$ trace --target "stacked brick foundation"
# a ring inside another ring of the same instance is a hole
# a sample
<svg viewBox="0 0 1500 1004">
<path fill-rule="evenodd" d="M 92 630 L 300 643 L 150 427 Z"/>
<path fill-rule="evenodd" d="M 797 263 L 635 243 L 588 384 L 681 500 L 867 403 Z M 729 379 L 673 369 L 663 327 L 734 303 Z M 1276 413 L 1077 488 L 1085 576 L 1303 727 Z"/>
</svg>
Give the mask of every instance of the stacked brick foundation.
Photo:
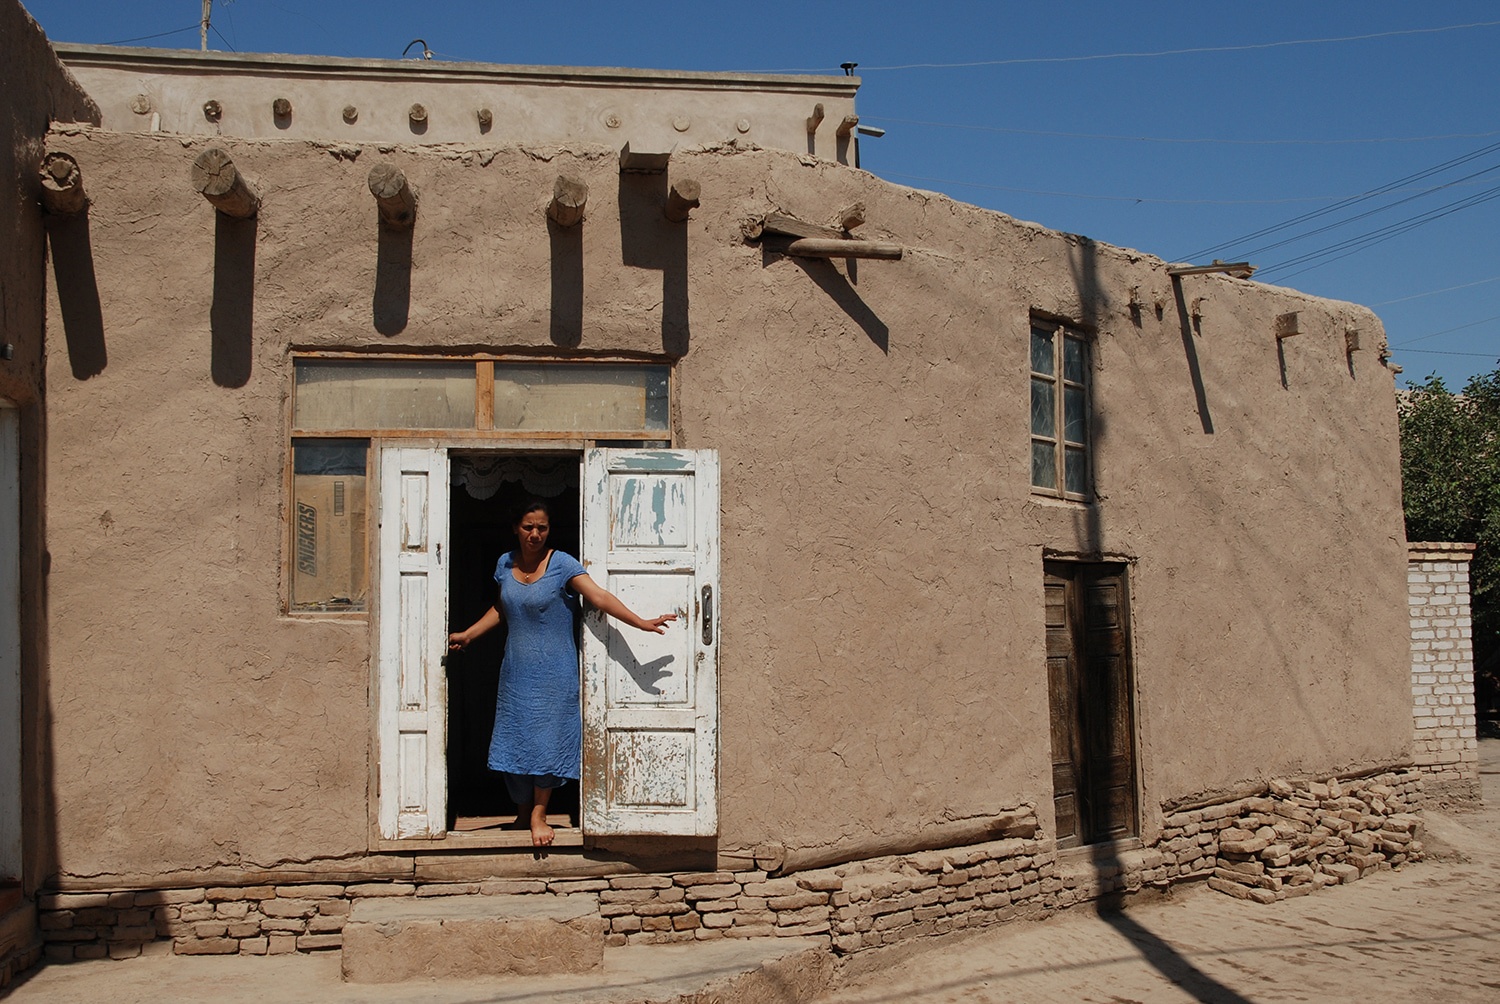
<svg viewBox="0 0 1500 1004">
<path fill-rule="evenodd" d="M 1408 570 L 1414 728 L 1414 759 L 1431 781 L 1428 789 L 1435 797 L 1460 800 L 1479 799 L 1474 673 L 1469 574 L 1474 545 L 1458 543 L 1410 543 Z"/>
<path fill-rule="evenodd" d="M 269 955 L 337 950 L 354 901 L 364 897 L 496 896 L 540 896 L 589 897 L 606 922 L 606 945 L 672 943 L 727 938 L 820 936 L 844 954 L 1043 913 L 1110 896 L 1199 879 L 1241 898 L 1269 902 L 1421 858 L 1420 823 L 1409 811 L 1419 802 L 1423 777 L 1415 771 L 1393 771 L 1366 778 L 1324 782 L 1271 782 L 1269 792 L 1168 813 L 1156 845 L 1058 852 L 1050 839 L 1016 837 L 962 847 L 866 860 L 778 877 L 756 870 L 445 883 L 370 882 L 43 894 L 38 903 L 48 960 L 127 958 L 152 950 L 191 954 Z"/>
</svg>

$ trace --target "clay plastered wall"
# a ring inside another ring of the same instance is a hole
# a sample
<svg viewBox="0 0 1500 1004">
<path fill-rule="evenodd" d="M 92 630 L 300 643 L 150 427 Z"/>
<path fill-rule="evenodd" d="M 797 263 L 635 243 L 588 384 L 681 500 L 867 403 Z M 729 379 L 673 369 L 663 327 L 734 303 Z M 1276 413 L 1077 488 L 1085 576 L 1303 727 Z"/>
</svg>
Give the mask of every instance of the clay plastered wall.
<svg viewBox="0 0 1500 1004">
<path fill-rule="evenodd" d="M 255 246 L 254 347 L 242 386 L 216 385 L 210 329 L 216 220 L 185 182 L 201 140 L 91 132 L 54 136 L 95 180 L 92 243 L 109 363 L 94 379 L 73 379 L 64 342 L 52 342 L 51 589 L 63 868 L 71 872 L 132 871 L 356 853 L 366 847 L 369 709 L 366 625 L 279 619 L 287 346 L 605 350 L 680 354 L 678 444 L 719 449 L 723 464 L 721 849 L 822 847 L 1036 803 L 1050 822 L 1050 772 L 1041 619 L 1043 550 L 1131 556 L 1146 827 L 1158 802 L 1258 777 L 1397 759 L 1410 746 L 1403 622 L 1405 588 L 1391 378 L 1373 359 L 1380 325 L 1367 312 L 1222 278 L 1186 279 L 1203 321 L 1184 336 L 1161 265 L 793 154 L 731 149 L 674 157 L 672 175 L 701 180 L 705 203 L 684 231 L 659 219 L 660 179 L 620 179 L 613 149 L 335 151 L 294 141 L 226 144 L 266 197 Z M 1095 326 L 1099 507 L 1033 501 L 1028 490 L 1027 330 L 1032 308 Z M 857 198 L 869 205 L 868 235 L 903 242 L 904 261 L 844 267 L 768 256 L 741 239 L 740 222 L 776 208 L 816 221 Z M 403 167 L 421 195 L 408 303 L 376 305 L 377 226 L 364 175 L 383 156 Z M 582 175 L 594 191 L 578 245 L 550 236 L 541 212 L 560 170 Z M 1282 385 L 1271 324 L 1285 310 L 1304 312 Z M 1133 323 L 1124 296 L 1132 284 L 1167 303 Z M 1350 373 L 1342 349 L 1348 323 L 1368 338 Z"/>
</svg>

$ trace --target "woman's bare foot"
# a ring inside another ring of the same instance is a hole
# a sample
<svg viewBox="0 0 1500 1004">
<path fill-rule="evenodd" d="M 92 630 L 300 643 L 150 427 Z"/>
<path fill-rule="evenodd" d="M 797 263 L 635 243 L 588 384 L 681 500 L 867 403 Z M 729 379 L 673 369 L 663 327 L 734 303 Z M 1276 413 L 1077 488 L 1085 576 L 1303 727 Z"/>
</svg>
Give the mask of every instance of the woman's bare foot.
<svg viewBox="0 0 1500 1004">
<path fill-rule="evenodd" d="M 542 805 L 535 805 L 532 810 L 530 821 L 530 830 L 534 847 L 543 847 L 551 845 L 555 838 L 555 831 L 546 821 L 546 807 Z"/>
</svg>

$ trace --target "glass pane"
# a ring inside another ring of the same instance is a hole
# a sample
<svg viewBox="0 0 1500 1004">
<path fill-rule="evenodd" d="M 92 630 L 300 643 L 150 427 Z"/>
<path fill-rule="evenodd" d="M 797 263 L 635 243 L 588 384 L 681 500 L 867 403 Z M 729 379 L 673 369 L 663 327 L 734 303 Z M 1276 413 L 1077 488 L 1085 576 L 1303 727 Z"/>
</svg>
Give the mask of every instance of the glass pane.
<svg viewBox="0 0 1500 1004">
<path fill-rule="evenodd" d="M 1085 444 L 1086 412 L 1086 395 L 1082 387 L 1064 387 L 1064 437 L 1069 443 Z"/>
<path fill-rule="evenodd" d="M 1049 381 L 1033 378 L 1031 382 L 1031 431 L 1033 435 L 1056 437 L 1055 386 Z"/>
<path fill-rule="evenodd" d="M 1051 443 L 1032 441 L 1032 469 L 1031 482 L 1033 486 L 1052 489 L 1056 489 L 1056 466 L 1055 445 Z"/>
<path fill-rule="evenodd" d="M 293 536 L 291 609 L 296 610 L 365 610 L 367 597 L 366 530 L 366 476 L 368 441 L 347 439 L 311 440 L 293 440 Z"/>
<path fill-rule="evenodd" d="M 612 432 L 666 431 L 668 427 L 668 367 L 620 364 L 516 365 L 495 364 L 494 429 Z"/>
<path fill-rule="evenodd" d="M 1067 448 L 1064 455 L 1065 469 L 1065 489 L 1068 493 L 1085 494 L 1087 490 L 1086 465 L 1086 454 L 1083 449 Z"/>
<path fill-rule="evenodd" d="M 1067 381 L 1083 383 L 1085 379 L 1084 350 L 1084 344 L 1079 338 L 1065 337 L 1063 342 L 1064 356 L 1064 377 Z"/>
<path fill-rule="evenodd" d="M 1050 330 L 1033 326 L 1031 330 L 1031 367 L 1034 372 L 1052 375 L 1055 371 L 1054 352 L 1055 332 Z"/>
<path fill-rule="evenodd" d="M 475 367 L 473 363 L 378 360 L 298 360 L 295 365 L 294 428 L 309 430 L 336 429 L 442 429 L 473 428 L 475 424 Z"/>
</svg>

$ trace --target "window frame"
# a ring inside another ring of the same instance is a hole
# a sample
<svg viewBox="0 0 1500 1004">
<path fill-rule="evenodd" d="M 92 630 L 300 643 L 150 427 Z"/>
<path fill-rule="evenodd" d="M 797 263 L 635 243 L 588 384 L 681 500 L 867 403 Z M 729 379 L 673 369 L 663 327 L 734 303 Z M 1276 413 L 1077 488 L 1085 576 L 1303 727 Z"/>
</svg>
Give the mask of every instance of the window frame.
<svg viewBox="0 0 1500 1004">
<path fill-rule="evenodd" d="M 284 616 L 302 619 L 367 619 L 372 615 L 368 599 L 362 608 L 338 609 L 299 608 L 293 605 L 293 586 L 297 556 L 297 510 L 294 500 L 294 447 L 297 441 L 344 439 L 366 441 L 367 514 L 374 507 L 368 480 L 372 475 L 375 453 L 380 443 L 399 440 L 428 441 L 441 440 L 459 448 L 480 444 L 528 449 L 563 448 L 580 450 L 595 445 L 640 443 L 661 444 L 667 448 L 676 446 L 677 380 L 675 361 L 668 357 L 607 355 L 561 358 L 515 353 L 468 353 L 354 352 L 343 350 L 292 350 L 288 353 L 287 392 L 284 403 L 282 538 L 280 608 Z M 301 429 L 295 423 L 297 363 L 304 360 L 448 363 L 472 363 L 475 368 L 475 420 L 473 428 L 349 428 Z M 617 430 L 494 429 L 495 365 L 556 366 L 622 365 L 666 368 L 667 423 L 665 429 Z M 371 570 L 372 528 L 367 520 L 363 556 L 367 584 Z"/>
<path fill-rule="evenodd" d="M 1079 327 L 1064 321 L 1033 315 L 1029 319 L 1027 343 L 1028 381 L 1028 464 L 1031 494 L 1088 503 L 1093 500 L 1092 385 L 1092 338 Z M 1034 381 L 1045 381 L 1053 386 L 1053 436 L 1040 435 L 1032 427 L 1031 393 Z M 1032 480 L 1032 456 L 1037 443 L 1051 444 L 1054 455 L 1053 486 L 1037 485 Z M 1066 411 L 1066 392 L 1069 388 L 1080 391 L 1083 399 L 1083 430 L 1081 440 L 1067 438 Z M 1033 367 L 1033 340 L 1038 330 L 1053 332 L 1053 372 L 1040 372 Z M 1084 491 L 1078 492 L 1067 490 L 1066 459 L 1070 449 L 1083 456 Z M 1082 381 L 1069 380 L 1066 373 L 1066 345 L 1070 340 L 1079 346 L 1082 357 Z"/>
</svg>

